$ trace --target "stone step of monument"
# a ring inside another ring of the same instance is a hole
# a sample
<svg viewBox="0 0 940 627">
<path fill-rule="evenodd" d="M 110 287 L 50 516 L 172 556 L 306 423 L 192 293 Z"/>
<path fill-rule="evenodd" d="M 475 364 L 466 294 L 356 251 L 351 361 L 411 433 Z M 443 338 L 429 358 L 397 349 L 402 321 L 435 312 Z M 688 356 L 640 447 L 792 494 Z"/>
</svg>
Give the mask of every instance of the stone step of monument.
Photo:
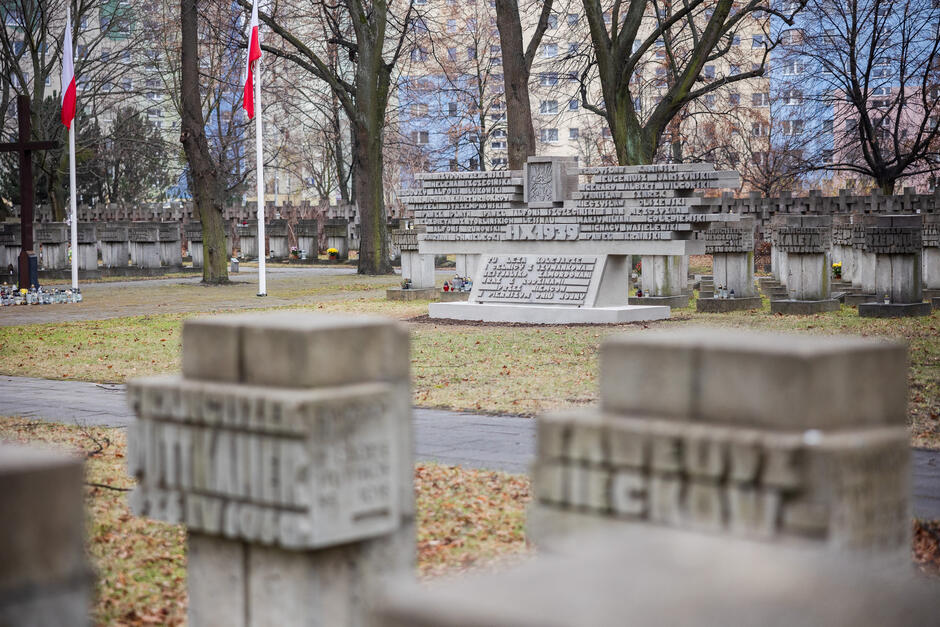
<svg viewBox="0 0 940 627">
<path fill-rule="evenodd" d="M 897 303 L 870 302 L 858 304 L 859 317 L 890 318 L 930 316 L 932 312 L 932 304 L 927 302 L 909 303 Z"/>
</svg>

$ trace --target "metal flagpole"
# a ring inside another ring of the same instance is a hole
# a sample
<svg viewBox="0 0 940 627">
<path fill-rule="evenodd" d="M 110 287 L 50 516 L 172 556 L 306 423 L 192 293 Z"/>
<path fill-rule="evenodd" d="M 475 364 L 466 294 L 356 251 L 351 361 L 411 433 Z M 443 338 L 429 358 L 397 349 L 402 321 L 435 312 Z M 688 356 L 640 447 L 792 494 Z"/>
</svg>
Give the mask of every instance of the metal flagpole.
<svg viewBox="0 0 940 627">
<path fill-rule="evenodd" d="M 258 229 L 258 252 L 259 284 L 258 296 L 266 296 L 265 255 L 265 221 L 263 171 L 262 130 L 262 120 L 260 68 L 260 58 L 255 63 L 253 75 L 255 95 L 254 99 L 256 126 L 256 157 L 257 179 L 257 207 Z"/>
<path fill-rule="evenodd" d="M 75 119 L 73 118 L 69 128 L 69 167 L 70 189 L 71 219 L 71 269 L 72 289 L 78 288 L 78 258 L 77 225 L 76 180 L 75 155 Z"/>
</svg>

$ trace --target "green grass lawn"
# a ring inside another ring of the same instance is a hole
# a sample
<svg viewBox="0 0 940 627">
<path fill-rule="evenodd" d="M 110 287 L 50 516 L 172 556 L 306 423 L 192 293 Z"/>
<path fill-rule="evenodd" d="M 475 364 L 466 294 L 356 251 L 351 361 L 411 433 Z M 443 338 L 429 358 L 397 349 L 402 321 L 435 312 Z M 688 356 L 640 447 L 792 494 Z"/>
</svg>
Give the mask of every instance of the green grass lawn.
<svg viewBox="0 0 940 627">
<path fill-rule="evenodd" d="M 612 333 L 638 333 L 648 329 L 703 325 L 825 335 L 848 334 L 905 340 L 910 348 L 910 422 L 914 444 L 940 448 L 940 314 L 912 319 L 862 319 L 854 309 L 805 317 L 771 315 L 766 300 L 762 311 L 709 314 L 695 313 L 693 300 L 689 308 L 674 310 L 671 320 L 641 324 L 584 326 L 527 326 L 442 324 L 427 320 L 408 322 L 412 335 L 412 379 L 416 405 L 478 412 L 534 415 L 544 410 L 587 405 L 597 402 L 597 350 L 604 337 Z M 5 327 L 0 327 L 0 374 L 119 383 L 136 376 L 179 370 L 181 320 L 192 315 L 179 313 Z M 426 313 L 427 302 L 401 302 L 353 295 L 355 289 L 374 289 L 376 282 L 355 278 L 351 285 L 337 282 L 350 297 L 300 306 L 296 309 L 328 313 L 370 313 L 408 320 Z"/>
</svg>

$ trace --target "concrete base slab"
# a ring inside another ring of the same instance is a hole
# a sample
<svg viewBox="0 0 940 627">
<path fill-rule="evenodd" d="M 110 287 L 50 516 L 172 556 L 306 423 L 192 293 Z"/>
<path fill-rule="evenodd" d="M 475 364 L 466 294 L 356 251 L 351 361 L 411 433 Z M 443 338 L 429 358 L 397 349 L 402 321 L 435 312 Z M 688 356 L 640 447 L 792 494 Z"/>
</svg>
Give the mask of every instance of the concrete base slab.
<svg viewBox="0 0 940 627">
<path fill-rule="evenodd" d="M 674 296 L 632 297 L 628 299 L 629 305 L 660 306 L 666 306 L 674 308 L 683 308 L 689 306 L 689 294 L 682 294 Z"/>
<path fill-rule="evenodd" d="M 933 297 L 931 300 L 933 310 L 940 310 L 940 297 Z"/>
<path fill-rule="evenodd" d="M 924 302 L 918 303 L 894 303 L 888 304 L 873 302 L 858 305 L 859 317 L 890 318 L 927 316 L 931 315 L 932 309 L 931 303 Z"/>
<path fill-rule="evenodd" d="M 936 298 L 940 298 L 940 289 L 931 289 L 927 288 L 923 290 L 923 296 L 925 300 L 930 300 Z"/>
<path fill-rule="evenodd" d="M 436 288 L 432 287 L 430 288 L 413 288 L 409 289 L 395 288 L 387 288 L 386 295 L 387 300 L 413 301 L 416 300 L 436 300 L 440 291 Z"/>
<path fill-rule="evenodd" d="M 671 309 L 667 306 L 625 306 L 582 308 L 550 305 L 526 305 L 465 303 L 430 303 L 429 308 L 429 317 L 471 321 L 496 322 L 507 322 L 531 324 L 606 324 L 669 319 Z"/>
<path fill-rule="evenodd" d="M 849 306 L 857 306 L 863 303 L 872 302 L 876 300 L 876 294 L 853 293 L 855 294 L 846 294 L 844 302 Z"/>
<path fill-rule="evenodd" d="M 826 312 L 840 311 L 841 305 L 839 301 L 835 299 L 827 299 L 829 300 L 810 301 L 788 300 L 771 300 L 771 313 L 780 313 L 786 315 L 807 315 Z"/>
<path fill-rule="evenodd" d="M 470 292 L 463 292 L 459 291 L 455 292 L 445 292 L 441 291 L 439 300 L 442 302 L 465 302 L 469 300 Z"/>
<path fill-rule="evenodd" d="M 696 308 L 698 312 L 717 313 L 754 309 L 761 309 L 763 300 L 759 297 L 745 297 L 747 298 L 719 299 L 712 298 L 706 299 L 697 299 Z"/>
<path fill-rule="evenodd" d="M 713 299 L 714 297 L 714 293 L 713 289 L 711 290 L 700 290 L 699 292 L 699 296 L 697 296 L 701 299 Z"/>
</svg>

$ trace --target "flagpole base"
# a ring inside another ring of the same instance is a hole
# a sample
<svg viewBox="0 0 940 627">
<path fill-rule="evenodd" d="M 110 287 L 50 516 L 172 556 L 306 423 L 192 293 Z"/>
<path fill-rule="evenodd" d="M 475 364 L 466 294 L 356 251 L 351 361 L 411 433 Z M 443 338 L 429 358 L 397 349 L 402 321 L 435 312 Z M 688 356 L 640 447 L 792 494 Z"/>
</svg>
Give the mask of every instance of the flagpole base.
<svg viewBox="0 0 940 627">
<path fill-rule="evenodd" d="M 268 295 L 265 293 L 259 293 L 255 296 L 260 297 L 265 297 Z"/>
</svg>

